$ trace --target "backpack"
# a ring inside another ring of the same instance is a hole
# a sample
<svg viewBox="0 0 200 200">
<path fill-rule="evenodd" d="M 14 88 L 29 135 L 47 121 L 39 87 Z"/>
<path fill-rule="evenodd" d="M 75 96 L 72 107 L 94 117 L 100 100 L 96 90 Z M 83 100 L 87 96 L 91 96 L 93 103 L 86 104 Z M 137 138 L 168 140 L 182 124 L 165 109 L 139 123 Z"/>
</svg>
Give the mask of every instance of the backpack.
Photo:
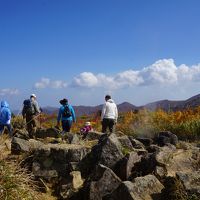
<svg viewBox="0 0 200 200">
<path fill-rule="evenodd" d="M 71 111 L 68 105 L 65 105 L 64 107 L 63 114 L 62 112 L 63 117 L 67 117 L 68 118 L 72 116 L 72 115 Z"/>
<path fill-rule="evenodd" d="M 25 114 L 31 115 L 35 114 L 35 110 L 33 105 L 30 99 L 26 99 L 28 100 L 24 100 L 23 104 L 24 106 L 23 111 L 24 109 Z"/>
</svg>

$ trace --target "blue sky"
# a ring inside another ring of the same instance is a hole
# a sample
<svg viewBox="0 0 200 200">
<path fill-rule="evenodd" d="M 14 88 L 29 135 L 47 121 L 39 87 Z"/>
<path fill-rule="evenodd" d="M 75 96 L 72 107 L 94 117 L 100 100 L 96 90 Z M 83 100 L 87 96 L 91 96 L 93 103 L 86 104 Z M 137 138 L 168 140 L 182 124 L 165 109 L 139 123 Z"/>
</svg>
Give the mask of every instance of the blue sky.
<svg viewBox="0 0 200 200">
<path fill-rule="evenodd" d="M 169 0 L 165 1 L 157 0 L 51 0 L 0 0 L 0 67 L 1 71 L 0 88 L 0 99 L 7 99 L 12 108 L 20 108 L 24 99 L 29 97 L 30 93 L 36 93 L 40 106 L 59 106 L 58 101 L 63 97 L 68 98 L 71 105 L 95 105 L 103 103 L 105 94 L 110 93 L 118 104 L 127 101 L 136 105 L 140 105 L 162 99 L 169 99 L 173 100 L 184 99 L 199 93 L 200 79 L 200 27 L 199 0 Z"/>
</svg>

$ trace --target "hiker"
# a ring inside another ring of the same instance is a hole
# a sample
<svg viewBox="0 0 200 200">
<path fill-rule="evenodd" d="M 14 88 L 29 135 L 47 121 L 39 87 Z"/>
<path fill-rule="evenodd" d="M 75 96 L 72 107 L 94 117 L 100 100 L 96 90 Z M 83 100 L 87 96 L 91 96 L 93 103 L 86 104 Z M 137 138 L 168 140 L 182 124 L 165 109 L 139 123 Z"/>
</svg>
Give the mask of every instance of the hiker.
<svg viewBox="0 0 200 200">
<path fill-rule="evenodd" d="M 110 133 L 114 132 L 115 126 L 115 125 L 117 122 L 118 114 L 118 110 L 116 105 L 114 101 L 112 100 L 110 95 L 106 95 L 105 97 L 105 101 L 106 101 L 104 105 L 103 106 L 101 116 L 102 128 L 102 132 L 105 133 L 106 133 L 107 128 L 109 128 Z"/>
<path fill-rule="evenodd" d="M 80 131 L 83 136 L 82 138 L 85 139 L 88 133 L 88 132 L 93 130 L 90 122 L 85 122 L 85 123 L 84 127 L 80 129 Z"/>
<path fill-rule="evenodd" d="M 68 104 L 68 100 L 64 98 L 65 99 L 63 99 L 59 101 L 62 106 L 60 107 L 57 119 L 57 123 L 56 127 L 59 127 L 60 125 L 60 119 L 62 123 L 62 128 L 64 132 L 70 132 L 71 126 L 72 126 L 72 122 L 76 122 L 76 119 L 74 110 L 72 106 Z"/>
<path fill-rule="evenodd" d="M 41 112 L 37 101 L 36 100 L 36 96 L 35 94 L 31 94 L 30 97 L 30 99 L 24 100 L 23 104 L 24 104 L 22 112 L 23 118 L 26 119 L 26 124 L 30 139 L 31 137 L 32 139 L 36 131 L 37 127 L 37 118 Z"/>
<path fill-rule="evenodd" d="M 11 112 L 9 106 L 9 104 L 5 101 L 1 101 L 0 116 L 0 134 L 2 134 L 4 130 L 4 128 L 5 126 L 8 130 L 9 136 L 12 137 L 11 119 Z"/>
</svg>

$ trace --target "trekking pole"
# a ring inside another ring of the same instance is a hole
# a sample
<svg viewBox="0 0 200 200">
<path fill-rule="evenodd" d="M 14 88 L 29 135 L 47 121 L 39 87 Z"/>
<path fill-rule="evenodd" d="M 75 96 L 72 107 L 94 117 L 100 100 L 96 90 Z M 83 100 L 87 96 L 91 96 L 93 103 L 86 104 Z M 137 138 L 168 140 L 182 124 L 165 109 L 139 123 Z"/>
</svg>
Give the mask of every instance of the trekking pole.
<svg viewBox="0 0 200 200">
<path fill-rule="evenodd" d="M 32 119 L 25 124 L 27 125 L 28 124 L 39 116 L 40 116 L 40 113 L 37 115 Z"/>
</svg>

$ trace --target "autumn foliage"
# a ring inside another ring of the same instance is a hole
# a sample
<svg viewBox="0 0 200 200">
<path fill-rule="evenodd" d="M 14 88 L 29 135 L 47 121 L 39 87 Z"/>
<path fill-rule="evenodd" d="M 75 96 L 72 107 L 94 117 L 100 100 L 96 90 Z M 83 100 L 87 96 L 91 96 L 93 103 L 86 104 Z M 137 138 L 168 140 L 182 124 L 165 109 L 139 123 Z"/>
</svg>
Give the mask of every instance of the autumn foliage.
<svg viewBox="0 0 200 200">
<path fill-rule="evenodd" d="M 116 130 L 128 135 L 142 136 L 153 137 L 160 131 L 170 131 L 176 134 L 181 139 L 185 139 L 194 140 L 200 138 L 200 107 L 196 107 L 195 109 L 187 109 L 182 111 L 170 112 L 166 112 L 160 109 L 155 111 L 151 111 L 144 109 L 137 112 L 132 111 L 124 113 L 120 113 L 117 125 Z M 101 126 L 100 115 L 98 113 L 90 115 L 85 115 L 78 117 L 76 123 L 73 124 L 71 131 L 79 134 L 81 128 L 83 127 L 86 121 L 90 121 L 92 126 L 95 131 L 101 131 Z M 51 115 L 43 114 L 38 117 L 39 126 L 45 128 L 55 127 L 56 123 L 57 114 L 55 113 Z M 17 118 L 19 119 L 13 118 L 13 125 L 19 122 L 22 123 L 22 118 Z"/>
</svg>

